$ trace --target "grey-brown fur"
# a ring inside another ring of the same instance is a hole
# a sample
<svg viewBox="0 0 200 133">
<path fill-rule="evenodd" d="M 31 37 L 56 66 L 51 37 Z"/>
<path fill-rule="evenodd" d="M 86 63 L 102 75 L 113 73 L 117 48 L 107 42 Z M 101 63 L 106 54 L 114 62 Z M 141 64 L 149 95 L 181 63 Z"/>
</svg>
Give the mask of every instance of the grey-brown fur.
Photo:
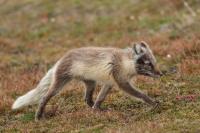
<svg viewBox="0 0 200 133">
<path fill-rule="evenodd" d="M 139 98 L 151 105 L 155 106 L 156 102 L 146 95 L 137 90 L 131 83 L 130 81 L 132 77 L 138 74 L 137 70 L 139 71 L 143 71 L 144 68 L 147 68 L 146 64 L 142 65 L 143 61 L 140 61 L 140 66 L 136 63 L 140 59 L 145 57 L 142 56 L 149 56 L 146 60 L 148 59 L 151 63 L 152 67 L 148 67 L 148 73 L 146 74 L 152 73 L 148 76 L 159 75 L 160 73 L 156 71 L 154 67 L 156 62 L 152 53 L 148 47 L 146 43 L 143 42 L 135 47 L 127 49 L 109 48 L 102 48 L 92 47 L 75 49 L 68 52 L 59 62 L 57 66 L 56 70 L 54 74 L 53 81 L 48 91 L 41 101 L 38 110 L 36 114 L 36 120 L 41 118 L 44 111 L 46 105 L 50 98 L 57 94 L 63 87 L 63 86 L 73 78 L 81 80 L 85 83 L 86 88 L 85 95 L 85 100 L 88 105 L 93 108 L 99 109 L 101 104 L 104 100 L 109 91 L 113 85 L 116 85 L 124 91 L 132 96 Z M 104 84 L 95 102 L 93 102 L 92 96 L 95 88 L 95 84 L 99 82 L 104 83 Z M 136 68 L 138 67 L 146 66 L 140 70 Z M 142 75 L 145 72 L 141 72 Z"/>
</svg>

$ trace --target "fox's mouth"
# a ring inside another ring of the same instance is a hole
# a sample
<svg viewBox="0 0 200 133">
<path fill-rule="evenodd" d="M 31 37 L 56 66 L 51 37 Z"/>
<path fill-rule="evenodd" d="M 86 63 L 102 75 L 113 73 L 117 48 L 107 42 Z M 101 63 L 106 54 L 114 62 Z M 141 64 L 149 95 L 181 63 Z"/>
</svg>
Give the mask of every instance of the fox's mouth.
<svg viewBox="0 0 200 133">
<path fill-rule="evenodd" d="M 148 75 L 151 77 L 155 78 L 159 78 L 164 75 L 161 73 L 152 73 Z"/>
<path fill-rule="evenodd" d="M 140 71 L 139 74 L 146 76 L 152 77 L 155 78 L 159 78 L 166 75 L 173 74 L 177 72 L 177 68 L 175 67 L 171 67 L 167 70 L 157 71 L 153 72 L 145 71 Z"/>
<path fill-rule="evenodd" d="M 140 73 L 139 74 L 150 77 L 157 78 L 159 78 L 164 75 L 160 72 L 152 72 L 154 73 L 150 72 L 142 72 Z"/>
</svg>

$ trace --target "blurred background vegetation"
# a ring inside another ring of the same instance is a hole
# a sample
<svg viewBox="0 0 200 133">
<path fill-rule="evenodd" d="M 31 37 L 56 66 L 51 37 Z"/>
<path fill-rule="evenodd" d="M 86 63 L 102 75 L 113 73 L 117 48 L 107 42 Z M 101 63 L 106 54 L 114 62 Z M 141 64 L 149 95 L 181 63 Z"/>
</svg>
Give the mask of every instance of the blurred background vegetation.
<svg viewBox="0 0 200 133">
<path fill-rule="evenodd" d="M 200 0 L 92 0 L 9 0 L 0 0 L 0 132 L 131 132 L 142 132 L 199 132 L 200 113 L 199 99 L 198 94 L 200 94 L 200 27 Z M 12 103 L 18 96 L 23 94 L 34 87 L 39 81 L 44 74 L 64 53 L 73 48 L 88 46 L 110 46 L 124 48 L 130 46 L 131 42 L 140 41 L 142 40 L 148 42 L 153 50 L 157 58 L 162 69 L 166 69 L 172 66 L 176 66 L 178 70 L 176 74 L 166 76 L 157 81 L 143 77 L 138 77 L 136 81 L 139 87 L 157 99 L 163 104 L 160 110 L 156 112 L 147 111 L 149 108 L 146 104 L 133 100 L 122 93 L 114 90 L 103 107 L 108 108 L 112 111 L 97 113 L 92 112 L 84 103 L 82 99 L 83 85 L 76 82 L 71 83 L 60 95 L 63 96 L 52 99 L 51 104 L 57 104 L 59 107 L 49 107 L 49 113 L 57 111 L 56 115 L 38 123 L 34 122 L 34 107 L 15 112 L 11 111 L 10 107 Z M 180 95 L 195 95 L 196 99 L 188 100 L 187 98 L 180 101 L 175 99 Z"/>
</svg>

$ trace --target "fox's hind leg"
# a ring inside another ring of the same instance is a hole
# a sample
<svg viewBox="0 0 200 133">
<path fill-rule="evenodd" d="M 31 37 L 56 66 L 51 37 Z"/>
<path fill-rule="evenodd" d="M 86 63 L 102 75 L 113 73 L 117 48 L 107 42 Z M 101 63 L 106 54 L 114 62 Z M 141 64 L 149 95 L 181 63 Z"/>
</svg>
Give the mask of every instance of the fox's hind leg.
<svg viewBox="0 0 200 133">
<path fill-rule="evenodd" d="M 45 107 L 48 102 L 51 98 L 52 97 L 56 95 L 64 86 L 65 84 L 71 80 L 71 77 L 64 75 L 56 75 L 54 80 L 48 91 L 41 101 L 39 105 L 38 109 L 35 116 L 35 120 L 39 120 L 42 116 L 45 109 Z"/>
<path fill-rule="evenodd" d="M 105 99 L 110 90 L 111 90 L 112 86 L 108 85 L 104 85 L 100 91 L 94 104 L 92 108 L 96 109 L 100 109 L 100 106 L 101 104 Z"/>
<path fill-rule="evenodd" d="M 95 85 L 96 85 L 95 81 L 87 80 L 82 81 L 85 83 L 86 88 L 85 92 L 85 96 L 84 99 L 85 97 L 85 102 L 91 107 L 92 107 L 94 103 L 93 100 L 93 93 L 95 89 Z"/>
</svg>

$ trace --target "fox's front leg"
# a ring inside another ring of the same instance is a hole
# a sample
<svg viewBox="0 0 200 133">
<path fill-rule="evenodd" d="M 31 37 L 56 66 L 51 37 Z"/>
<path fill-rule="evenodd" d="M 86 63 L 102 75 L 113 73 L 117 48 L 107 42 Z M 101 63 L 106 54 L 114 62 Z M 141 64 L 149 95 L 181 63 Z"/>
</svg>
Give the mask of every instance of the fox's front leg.
<svg viewBox="0 0 200 133">
<path fill-rule="evenodd" d="M 96 85 L 95 81 L 90 81 L 86 80 L 88 81 L 85 80 L 84 82 L 86 87 L 85 92 L 85 96 L 84 97 L 85 101 L 87 104 L 88 105 L 91 107 L 94 105 L 93 98 L 93 93 L 95 89 L 95 85 Z"/>
<path fill-rule="evenodd" d="M 127 93 L 137 98 L 140 98 L 141 99 L 145 102 L 153 106 L 156 106 L 157 104 L 157 102 L 156 102 L 150 98 L 150 97 L 137 90 L 136 88 L 132 87 L 130 83 L 128 82 L 121 82 L 119 83 L 118 84 L 120 88 L 121 88 Z"/>
<path fill-rule="evenodd" d="M 112 87 L 113 86 L 105 85 L 101 88 L 101 89 L 94 104 L 92 108 L 95 109 L 100 109 L 100 106 L 101 104 L 105 99 L 107 95 Z"/>
</svg>

